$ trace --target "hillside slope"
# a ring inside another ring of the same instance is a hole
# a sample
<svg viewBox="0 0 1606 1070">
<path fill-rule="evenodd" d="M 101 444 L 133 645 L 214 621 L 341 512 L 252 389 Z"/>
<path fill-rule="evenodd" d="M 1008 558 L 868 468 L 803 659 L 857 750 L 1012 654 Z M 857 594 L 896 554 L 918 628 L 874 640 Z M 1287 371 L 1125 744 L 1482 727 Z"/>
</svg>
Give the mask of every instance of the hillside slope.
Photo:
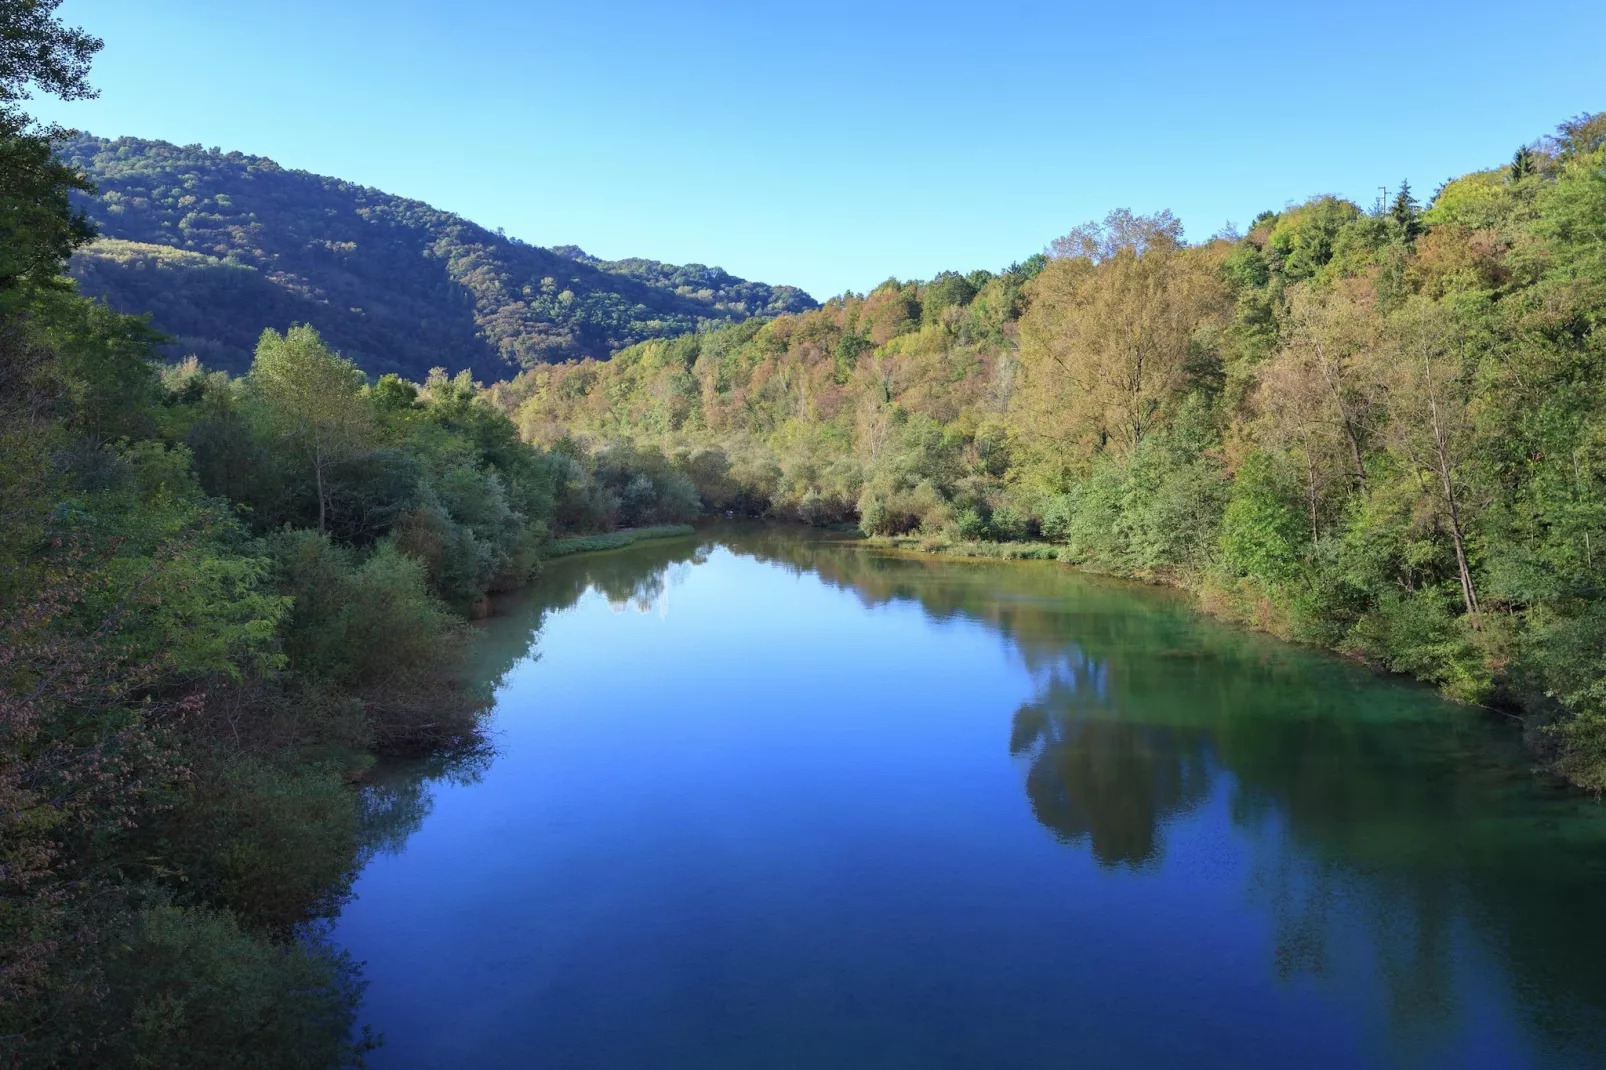
<svg viewBox="0 0 1606 1070">
<path fill-rule="evenodd" d="M 578 357 L 600 357 L 646 338 L 685 333 L 703 324 L 812 309 L 817 303 L 800 289 L 750 282 L 702 265 L 672 266 L 644 260 L 601 262 L 570 246 L 561 252 L 525 244 L 420 202 L 307 172 L 284 169 L 268 158 L 127 138 L 110 141 L 81 134 L 62 146 L 62 155 L 96 182 L 100 195 L 82 199 L 104 238 L 75 256 L 70 270 L 87 295 L 103 298 L 118 311 L 152 313 L 153 325 L 175 337 L 175 352 L 198 354 L 211 367 L 243 371 L 261 329 L 305 321 L 372 375 L 392 371 L 421 380 L 431 366 L 467 367 L 484 379 L 504 378 L 526 366 Z"/>
</svg>

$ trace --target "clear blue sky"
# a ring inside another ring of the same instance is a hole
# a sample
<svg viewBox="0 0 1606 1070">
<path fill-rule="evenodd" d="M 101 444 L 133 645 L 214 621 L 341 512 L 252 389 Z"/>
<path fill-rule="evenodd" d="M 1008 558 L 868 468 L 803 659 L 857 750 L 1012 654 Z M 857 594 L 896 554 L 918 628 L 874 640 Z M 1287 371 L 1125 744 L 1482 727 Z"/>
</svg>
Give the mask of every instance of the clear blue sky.
<svg viewBox="0 0 1606 1070">
<path fill-rule="evenodd" d="M 65 0 L 60 14 L 107 40 L 94 74 L 102 99 L 73 105 L 37 102 L 37 114 L 105 136 L 133 135 L 244 151 L 427 201 L 540 245 L 577 243 L 596 255 L 713 263 L 743 277 L 802 285 L 820 298 L 885 279 L 1006 265 L 1112 207 L 1176 211 L 1195 239 L 1314 193 L 1335 192 L 1367 203 L 1405 176 L 1425 196 L 1447 176 L 1498 163 L 1572 113 L 1606 109 L 1606 2 L 1585 2 L 1357 4 L 1133 2 L 1086 5 L 1038 3 L 544 3 L 509 0 Z"/>
</svg>

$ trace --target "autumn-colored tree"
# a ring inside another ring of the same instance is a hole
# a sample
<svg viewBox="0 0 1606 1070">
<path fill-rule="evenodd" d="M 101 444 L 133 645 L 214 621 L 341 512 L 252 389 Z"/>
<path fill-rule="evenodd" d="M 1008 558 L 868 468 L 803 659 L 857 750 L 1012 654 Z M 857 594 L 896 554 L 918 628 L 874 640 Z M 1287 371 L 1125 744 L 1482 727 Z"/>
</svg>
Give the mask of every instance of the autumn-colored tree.
<svg viewBox="0 0 1606 1070">
<path fill-rule="evenodd" d="M 1188 367 L 1202 326 L 1226 312 L 1224 287 L 1210 266 L 1181 245 L 1180 228 L 1168 213 L 1146 218 L 1116 211 L 1101 224 L 1090 224 L 1055 242 L 1053 258 L 1028 287 L 1032 303 L 1020 325 L 1023 382 L 1016 394 L 1027 434 L 1060 465 L 1073 456 L 1108 449 L 1128 454 L 1166 417 L 1188 381 Z"/>
<path fill-rule="evenodd" d="M 1317 290 L 1306 283 L 1290 290 L 1287 314 L 1283 320 L 1282 344 L 1260 373 L 1256 401 L 1265 433 L 1275 442 L 1299 444 L 1306 461 L 1309 493 L 1314 496 L 1318 480 L 1325 484 L 1335 481 L 1329 469 L 1335 465 L 1347 469 L 1347 482 L 1360 487 L 1366 482 L 1364 455 L 1382 388 L 1378 366 L 1379 323 L 1369 286 L 1363 280 L 1344 280 L 1329 289 Z"/>
</svg>

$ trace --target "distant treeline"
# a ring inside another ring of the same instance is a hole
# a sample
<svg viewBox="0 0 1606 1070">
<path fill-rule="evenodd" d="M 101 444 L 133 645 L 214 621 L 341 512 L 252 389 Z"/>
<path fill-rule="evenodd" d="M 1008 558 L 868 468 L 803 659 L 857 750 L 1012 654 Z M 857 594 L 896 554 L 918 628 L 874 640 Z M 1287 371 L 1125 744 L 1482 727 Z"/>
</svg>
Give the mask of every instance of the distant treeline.
<svg viewBox="0 0 1606 1070">
<path fill-rule="evenodd" d="M 929 542 L 1047 540 L 1087 567 L 1186 584 L 1216 611 L 1419 676 L 1466 700 L 1524 710 L 1533 742 L 1552 767 L 1588 789 L 1606 789 L 1606 248 L 1606 115 L 1583 115 L 1496 167 L 1447 182 L 1422 206 L 1406 183 L 1373 210 L 1330 195 L 1257 217 L 1246 231 L 1188 245 L 1175 218 L 1115 212 L 1002 273 L 947 274 L 833 299 L 819 310 L 632 346 L 611 359 L 532 368 L 489 392 L 530 441 L 549 445 L 602 472 L 627 457 L 690 484 L 704 507 L 790 517 L 818 524 L 856 520 L 866 533 L 923 536 Z M 614 499 L 569 506 L 611 516 Z"/>
</svg>

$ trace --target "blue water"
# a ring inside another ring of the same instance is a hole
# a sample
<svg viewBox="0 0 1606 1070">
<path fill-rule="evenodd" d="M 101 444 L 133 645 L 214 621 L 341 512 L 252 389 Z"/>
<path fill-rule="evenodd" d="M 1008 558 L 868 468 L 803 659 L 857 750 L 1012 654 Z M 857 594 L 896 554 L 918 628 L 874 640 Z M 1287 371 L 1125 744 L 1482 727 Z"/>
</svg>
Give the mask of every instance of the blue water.
<svg viewBox="0 0 1606 1070">
<path fill-rule="evenodd" d="M 1517 743 L 1485 714 L 1331 658 L 1201 619 L 1174 596 L 1041 565 L 916 560 L 764 530 L 683 540 L 561 561 L 485 626 L 485 676 L 498 681 L 491 754 L 453 766 L 394 770 L 375 792 L 375 848 L 335 934 L 367 967 L 364 1018 L 386 1036 L 375 1067 L 903 1068 L 908 1067 L 1606 1067 L 1606 813 L 1528 776 Z"/>
</svg>

